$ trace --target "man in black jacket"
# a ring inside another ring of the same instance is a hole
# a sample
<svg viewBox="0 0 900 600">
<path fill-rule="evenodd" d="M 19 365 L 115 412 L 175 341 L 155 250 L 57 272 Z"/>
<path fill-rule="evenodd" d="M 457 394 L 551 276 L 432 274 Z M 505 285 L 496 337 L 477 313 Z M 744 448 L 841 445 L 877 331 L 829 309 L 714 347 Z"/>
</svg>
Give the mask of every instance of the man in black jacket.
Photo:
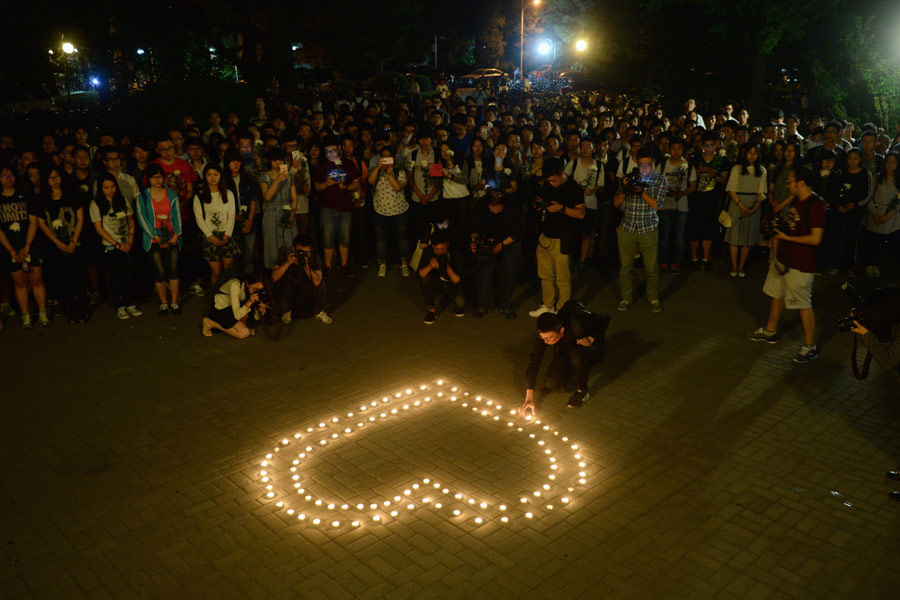
<svg viewBox="0 0 900 600">
<path fill-rule="evenodd" d="M 608 314 L 595 314 L 588 312 L 579 300 L 570 300 L 556 313 L 544 313 L 537 320 L 538 335 L 534 343 L 526 372 L 526 397 L 518 412 L 523 418 L 528 410 L 535 414 L 534 391 L 539 369 L 547 346 L 554 346 L 553 358 L 545 373 L 543 384 L 547 391 L 565 387 L 570 379 L 574 381 L 575 390 L 567 404 L 569 408 L 582 406 L 588 398 L 588 375 L 590 366 L 599 362 L 605 354 L 605 333 L 611 320 Z"/>
</svg>

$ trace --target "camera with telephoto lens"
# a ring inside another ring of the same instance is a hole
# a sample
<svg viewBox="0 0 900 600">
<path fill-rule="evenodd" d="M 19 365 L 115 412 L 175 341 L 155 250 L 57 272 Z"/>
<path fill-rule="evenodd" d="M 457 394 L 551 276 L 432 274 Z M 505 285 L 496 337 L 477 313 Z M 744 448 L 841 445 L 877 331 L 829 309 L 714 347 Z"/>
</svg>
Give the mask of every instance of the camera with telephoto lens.
<svg viewBox="0 0 900 600">
<path fill-rule="evenodd" d="M 551 203 L 540 198 L 536 198 L 533 205 L 536 210 L 541 212 L 546 211 L 550 204 Z"/>
<path fill-rule="evenodd" d="M 254 292 L 257 296 L 257 300 L 254 304 L 254 306 L 268 306 L 271 299 L 271 297 L 269 292 L 266 288 L 262 288 Z"/>
<path fill-rule="evenodd" d="M 639 195 L 643 192 L 644 186 L 641 180 L 641 176 L 637 167 L 635 167 L 630 174 L 623 179 L 622 185 L 624 193 L 631 195 Z"/>
<path fill-rule="evenodd" d="M 862 313 L 863 300 L 856 288 L 849 282 L 844 282 L 841 286 L 841 290 L 852 300 L 853 306 L 848 315 L 840 318 L 837 321 L 838 330 L 843 333 L 851 331 L 854 327 L 854 320 L 859 321 L 863 318 Z"/>
<path fill-rule="evenodd" d="M 783 222 L 780 216 L 774 216 L 769 222 L 764 224 L 761 228 L 761 236 L 766 242 L 776 236 L 778 232 L 784 232 Z"/>
<path fill-rule="evenodd" d="M 300 250 L 294 250 L 291 254 L 296 260 L 298 266 L 303 267 L 307 265 L 308 259 L 308 255 L 306 251 Z"/>
<path fill-rule="evenodd" d="M 475 255 L 478 261 L 483 261 L 490 257 L 492 249 L 496 244 L 494 238 L 484 234 L 474 234 L 473 241 L 475 248 Z"/>
</svg>

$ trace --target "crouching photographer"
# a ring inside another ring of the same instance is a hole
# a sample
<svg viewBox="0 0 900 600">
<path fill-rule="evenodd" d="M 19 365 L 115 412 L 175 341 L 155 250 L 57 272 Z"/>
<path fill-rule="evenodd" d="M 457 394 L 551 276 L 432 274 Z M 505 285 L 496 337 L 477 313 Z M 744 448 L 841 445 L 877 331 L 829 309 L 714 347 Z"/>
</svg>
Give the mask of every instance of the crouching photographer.
<svg viewBox="0 0 900 600">
<path fill-rule="evenodd" d="M 262 282 L 255 275 L 248 278 L 240 278 L 234 275 L 233 271 L 228 271 L 219 279 L 225 279 L 214 295 L 208 317 L 204 317 L 202 323 L 202 332 L 204 336 L 212 336 L 214 330 L 221 331 L 237 339 L 244 339 L 255 334 L 250 322 L 258 320 L 265 314 L 268 307 L 269 298 Z"/>
<path fill-rule="evenodd" d="M 426 308 L 425 324 L 429 325 L 433 324 L 437 316 L 436 294 L 441 293 L 443 304 L 447 305 L 452 298 L 455 306 L 455 316 L 462 318 L 465 314 L 465 298 L 460 273 L 462 272 L 455 254 L 450 254 L 450 237 L 447 231 L 435 230 L 430 236 L 430 245 L 423 250 L 418 270 L 421 291 Z"/>
<path fill-rule="evenodd" d="M 473 230 L 470 248 L 476 259 L 477 305 L 474 317 L 480 318 L 490 311 L 494 295 L 494 282 L 498 269 L 502 269 L 500 292 L 497 304 L 500 312 L 508 319 L 514 319 L 516 315 L 510 304 L 513 289 L 516 266 L 521 255 L 521 240 L 523 233 L 523 212 L 514 200 L 499 190 L 491 190 L 488 196 L 477 205 L 473 221 Z"/>
<path fill-rule="evenodd" d="M 845 283 L 841 288 L 854 299 L 854 306 L 849 315 L 838 320 L 838 327 L 841 332 L 851 331 L 859 336 L 854 341 L 851 366 L 857 379 L 864 379 L 867 375 L 872 357 L 884 369 L 898 368 L 898 376 L 900 376 L 900 324 L 900 287 L 887 287 L 878 289 L 863 300 L 850 283 Z M 861 340 L 868 351 L 862 371 L 858 369 L 856 358 L 857 342 Z"/>
<path fill-rule="evenodd" d="M 534 342 L 526 372 L 526 399 L 519 409 L 519 416 L 525 417 L 527 411 L 535 415 L 534 390 L 538 374 L 547 346 L 553 346 L 553 357 L 545 373 L 543 383 L 544 391 L 564 389 L 571 379 L 575 388 L 567 404 L 569 408 L 582 406 L 588 400 L 588 376 L 590 367 L 599 362 L 605 354 L 605 333 L 611 321 L 610 315 L 590 313 L 579 300 L 569 300 L 557 313 L 545 313 L 539 316 L 537 322 L 538 335 Z"/>
<path fill-rule="evenodd" d="M 322 262 L 319 256 L 312 252 L 311 239 L 308 234 L 300 234 L 293 239 L 291 248 L 283 247 L 279 250 L 272 273 L 272 279 L 277 307 L 285 324 L 289 324 L 295 318 L 306 318 L 313 316 L 324 324 L 331 324 L 334 320 L 325 312 L 326 296 L 326 288 L 322 273 Z"/>
</svg>

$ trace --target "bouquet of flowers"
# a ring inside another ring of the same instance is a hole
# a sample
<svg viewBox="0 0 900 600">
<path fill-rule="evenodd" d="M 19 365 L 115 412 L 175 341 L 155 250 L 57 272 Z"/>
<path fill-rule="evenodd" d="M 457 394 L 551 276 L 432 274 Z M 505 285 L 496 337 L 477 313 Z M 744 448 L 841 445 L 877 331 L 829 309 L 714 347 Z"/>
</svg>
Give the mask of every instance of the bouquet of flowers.
<svg viewBox="0 0 900 600">
<path fill-rule="evenodd" d="M 65 245 L 69 244 L 71 240 L 68 228 L 66 227 L 61 218 L 57 218 L 51 221 L 51 227 L 55 236 Z"/>
<path fill-rule="evenodd" d="M 213 228 L 213 235 L 219 239 L 223 241 L 225 235 L 223 230 L 221 229 L 223 225 L 221 218 L 218 212 L 212 214 L 211 221 Z"/>
<path fill-rule="evenodd" d="M 282 213 L 279 222 L 280 226 L 285 229 L 289 229 L 292 225 L 291 214 L 291 204 L 286 204 L 282 206 Z"/>
</svg>

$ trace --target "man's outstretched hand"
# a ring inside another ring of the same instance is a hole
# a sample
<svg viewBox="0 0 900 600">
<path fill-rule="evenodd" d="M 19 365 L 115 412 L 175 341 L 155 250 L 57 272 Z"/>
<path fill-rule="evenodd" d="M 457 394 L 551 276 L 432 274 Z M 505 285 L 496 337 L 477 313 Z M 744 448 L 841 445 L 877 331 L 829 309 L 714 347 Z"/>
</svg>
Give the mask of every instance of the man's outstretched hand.
<svg viewBox="0 0 900 600">
<path fill-rule="evenodd" d="M 534 393 L 532 389 L 526 390 L 526 396 L 525 400 L 518 410 L 518 416 L 524 418 L 525 418 L 529 410 L 532 416 L 535 416 L 535 406 L 533 397 Z"/>
</svg>

